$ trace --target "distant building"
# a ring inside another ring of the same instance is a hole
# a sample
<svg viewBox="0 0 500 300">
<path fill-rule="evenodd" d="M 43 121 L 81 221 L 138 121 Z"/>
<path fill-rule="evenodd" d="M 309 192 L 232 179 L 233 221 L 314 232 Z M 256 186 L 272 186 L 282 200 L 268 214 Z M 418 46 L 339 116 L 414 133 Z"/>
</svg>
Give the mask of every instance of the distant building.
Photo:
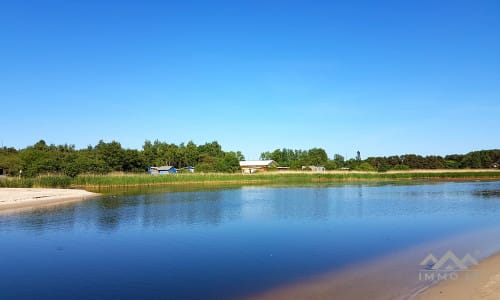
<svg viewBox="0 0 500 300">
<path fill-rule="evenodd" d="M 283 171 L 289 171 L 290 169 L 290 167 L 277 167 L 278 170 Z"/>
<path fill-rule="evenodd" d="M 327 169 L 323 166 L 309 166 L 310 169 L 314 172 L 323 172 Z"/>
<path fill-rule="evenodd" d="M 324 172 L 326 170 L 325 167 L 321 166 L 316 166 L 313 165 L 309 166 L 302 166 L 302 170 L 310 170 L 314 172 Z"/>
<path fill-rule="evenodd" d="M 153 175 L 172 174 L 177 174 L 177 170 L 172 166 L 162 166 L 160 167 L 149 167 L 148 169 L 148 173 Z"/>
<path fill-rule="evenodd" d="M 242 172 L 242 173 L 246 173 L 250 174 L 254 173 L 258 171 L 264 171 L 270 168 L 275 168 L 277 167 L 277 163 L 273 160 L 250 160 L 248 161 L 240 161 L 240 165 Z"/>
<path fill-rule="evenodd" d="M 195 168 L 192 166 L 186 166 L 188 167 L 184 167 L 183 169 L 189 172 L 193 173 L 195 172 Z"/>
<path fill-rule="evenodd" d="M 0 176 L 8 175 L 7 174 L 7 169 L 5 168 L 0 168 Z"/>
</svg>

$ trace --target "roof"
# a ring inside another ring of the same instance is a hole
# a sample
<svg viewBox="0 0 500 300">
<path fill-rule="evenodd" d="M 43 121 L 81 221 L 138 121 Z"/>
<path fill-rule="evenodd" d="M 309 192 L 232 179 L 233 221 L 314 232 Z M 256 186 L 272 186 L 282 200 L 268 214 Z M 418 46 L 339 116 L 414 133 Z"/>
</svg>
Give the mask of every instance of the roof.
<svg viewBox="0 0 500 300">
<path fill-rule="evenodd" d="M 151 169 L 157 169 L 159 171 L 167 171 L 173 168 L 173 166 L 162 166 L 158 167 L 151 167 Z"/>
<path fill-rule="evenodd" d="M 243 167 L 256 166 L 260 166 L 264 167 L 272 165 L 272 164 L 277 163 L 273 160 L 250 160 L 248 161 L 240 161 L 240 166 Z"/>
</svg>

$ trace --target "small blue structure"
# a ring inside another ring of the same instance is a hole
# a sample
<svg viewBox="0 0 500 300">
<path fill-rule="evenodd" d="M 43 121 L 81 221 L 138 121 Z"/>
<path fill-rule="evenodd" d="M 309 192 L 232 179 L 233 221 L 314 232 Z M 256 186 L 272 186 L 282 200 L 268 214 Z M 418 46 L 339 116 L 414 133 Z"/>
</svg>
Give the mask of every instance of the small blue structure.
<svg viewBox="0 0 500 300">
<path fill-rule="evenodd" d="M 154 175 L 174 174 L 177 174 L 177 170 L 172 166 L 162 166 L 160 167 L 149 167 L 148 169 L 148 173 Z"/>
</svg>

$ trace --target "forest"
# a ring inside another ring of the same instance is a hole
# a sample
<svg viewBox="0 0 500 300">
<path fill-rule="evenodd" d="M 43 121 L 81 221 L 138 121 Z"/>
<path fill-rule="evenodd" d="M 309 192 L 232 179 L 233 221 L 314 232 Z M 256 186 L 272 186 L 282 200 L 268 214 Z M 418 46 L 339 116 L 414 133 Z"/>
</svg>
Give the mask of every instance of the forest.
<svg viewBox="0 0 500 300">
<path fill-rule="evenodd" d="M 433 155 L 429 156 L 424 156 L 413 154 L 408 154 L 396 156 L 382 157 L 369 157 L 363 160 L 359 151 L 356 153 L 355 158 L 346 159 L 343 155 L 336 154 L 330 159 L 324 149 L 318 148 L 314 148 L 307 151 L 302 150 L 282 149 L 277 149 L 272 152 L 265 152 L 261 154 L 261 159 L 270 159 L 274 160 L 281 166 L 289 167 L 292 169 L 299 169 L 303 166 L 315 165 L 316 166 L 324 166 L 327 170 L 344 169 L 363 171 L 377 171 L 382 172 L 392 170 L 433 169 L 480 169 L 497 168 L 500 164 L 500 150 L 489 150 L 475 151 L 465 154 L 457 154 L 442 156 Z"/>
<path fill-rule="evenodd" d="M 157 141 L 153 142 L 146 140 L 143 145 L 141 150 L 131 149 L 124 149 L 118 141 L 109 142 L 99 141 L 97 145 L 77 150 L 74 145 L 48 145 L 43 139 L 31 146 L 18 150 L 14 148 L 0 148 L 0 168 L 6 169 L 10 175 L 18 176 L 21 169 L 22 176 L 31 177 L 43 174 L 62 174 L 72 177 L 82 174 L 104 174 L 112 172 L 146 172 L 149 166 L 158 166 L 169 165 L 179 168 L 190 166 L 195 166 L 197 171 L 206 172 L 235 172 L 239 170 L 239 161 L 245 159 L 240 152 L 224 152 L 217 141 L 196 146 L 193 142 L 179 145 Z"/>
<path fill-rule="evenodd" d="M 0 169 L 12 176 L 34 177 L 39 175 L 52 174 L 62 174 L 72 177 L 82 174 L 105 174 L 113 172 L 145 173 L 149 166 L 171 165 L 181 170 L 187 166 L 194 166 L 197 172 L 207 172 L 230 173 L 239 172 L 239 161 L 246 159 L 240 151 L 224 151 L 218 141 L 208 142 L 199 146 L 192 142 L 178 144 L 146 140 L 140 150 L 134 149 L 126 149 L 117 141 L 105 142 L 101 140 L 94 146 L 90 145 L 83 149 L 76 149 L 74 145 L 48 145 L 43 139 L 36 143 L 23 149 L 16 149 L 12 147 L 6 147 L 0 148 Z M 330 158 L 323 148 L 314 148 L 307 150 L 297 150 L 284 148 L 262 153 L 260 158 L 274 160 L 282 167 L 288 167 L 293 170 L 301 170 L 303 166 L 323 166 L 328 170 L 345 169 L 343 170 L 377 171 L 424 169 L 461 169 L 498 168 L 500 161 L 500 150 L 488 150 L 476 151 L 465 154 L 456 154 L 443 156 L 424 156 L 412 154 L 384 157 L 369 157 L 363 160 L 359 151 L 355 154 L 354 158 L 347 159 L 339 153 Z"/>
</svg>

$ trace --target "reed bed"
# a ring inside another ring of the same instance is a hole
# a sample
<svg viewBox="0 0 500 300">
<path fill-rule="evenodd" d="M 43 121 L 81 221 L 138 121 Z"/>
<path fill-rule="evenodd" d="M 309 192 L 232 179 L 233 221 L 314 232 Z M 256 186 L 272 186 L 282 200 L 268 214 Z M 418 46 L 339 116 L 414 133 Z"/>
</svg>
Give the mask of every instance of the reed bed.
<svg viewBox="0 0 500 300">
<path fill-rule="evenodd" d="M 446 170 L 438 171 L 434 170 L 426 172 L 421 170 L 413 171 L 380 173 L 374 172 L 326 172 L 322 173 L 302 172 L 265 172 L 253 174 L 231 174 L 205 173 L 166 175 L 132 174 L 86 175 L 80 175 L 73 178 L 61 175 L 49 175 L 32 178 L 5 178 L 0 180 L 0 187 L 39 187 L 62 188 L 85 188 L 108 187 L 147 186 L 178 185 L 190 185 L 194 184 L 207 185 L 234 184 L 273 183 L 316 183 L 339 182 L 374 181 L 421 180 L 500 180 L 500 170 L 466 171 L 450 171 Z"/>
</svg>

